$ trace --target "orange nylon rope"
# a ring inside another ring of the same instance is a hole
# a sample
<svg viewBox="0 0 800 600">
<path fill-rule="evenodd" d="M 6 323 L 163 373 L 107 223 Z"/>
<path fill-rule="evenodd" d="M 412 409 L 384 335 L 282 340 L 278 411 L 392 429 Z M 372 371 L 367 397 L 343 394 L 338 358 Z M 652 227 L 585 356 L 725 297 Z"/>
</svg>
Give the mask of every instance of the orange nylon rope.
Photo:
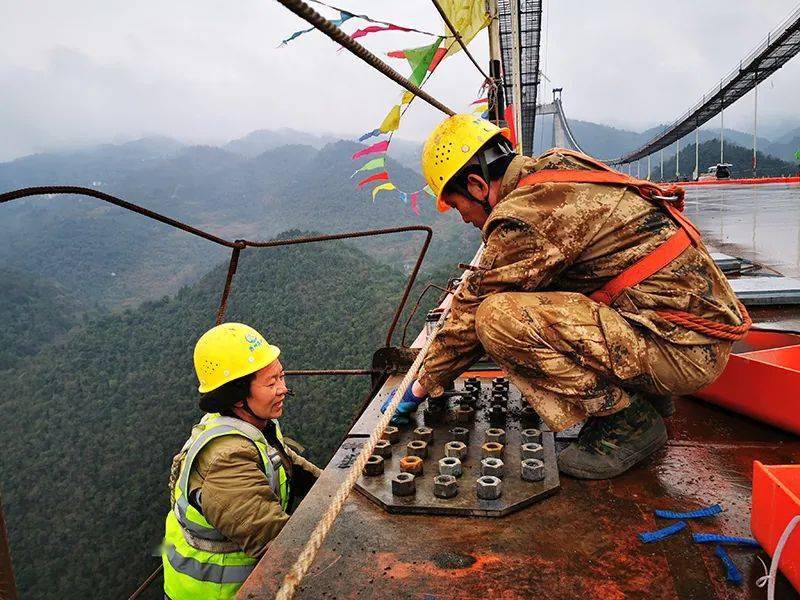
<svg viewBox="0 0 800 600">
<path fill-rule="evenodd" d="M 666 320 L 683 327 L 710 337 L 724 340 L 737 341 L 743 339 L 752 325 L 752 320 L 744 305 L 739 301 L 738 306 L 744 323 L 737 326 L 729 325 L 710 320 L 703 317 L 686 312 L 674 310 L 656 311 L 658 315 Z"/>
</svg>

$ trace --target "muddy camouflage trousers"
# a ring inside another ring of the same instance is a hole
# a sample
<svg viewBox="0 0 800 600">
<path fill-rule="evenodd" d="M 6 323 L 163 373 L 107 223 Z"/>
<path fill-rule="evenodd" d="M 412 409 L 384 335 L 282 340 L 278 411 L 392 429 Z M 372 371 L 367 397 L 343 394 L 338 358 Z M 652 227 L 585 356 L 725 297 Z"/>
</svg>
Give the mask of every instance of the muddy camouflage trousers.
<svg viewBox="0 0 800 600">
<path fill-rule="evenodd" d="M 580 422 L 590 415 L 607 415 L 626 408 L 630 402 L 629 392 L 640 391 L 663 395 L 692 393 L 716 379 L 725 367 L 730 353 L 731 343 L 722 341 L 701 345 L 675 345 L 628 321 L 611 307 L 593 301 L 583 294 L 560 292 L 512 292 L 491 295 L 481 303 L 476 315 L 476 332 L 486 352 L 507 371 L 508 376 L 551 429 L 559 431 Z"/>
</svg>

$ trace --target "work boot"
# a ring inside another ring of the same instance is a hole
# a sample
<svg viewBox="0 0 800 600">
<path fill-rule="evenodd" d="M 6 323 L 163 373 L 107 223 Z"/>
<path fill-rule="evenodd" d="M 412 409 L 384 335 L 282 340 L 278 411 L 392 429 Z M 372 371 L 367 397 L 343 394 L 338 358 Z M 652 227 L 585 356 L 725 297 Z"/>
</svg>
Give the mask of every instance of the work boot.
<svg viewBox="0 0 800 600">
<path fill-rule="evenodd" d="M 662 417 L 669 417 L 675 414 L 676 410 L 675 404 L 672 395 L 666 395 L 646 394 L 642 393 L 643 397 L 649 402 Z"/>
<path fill-rule="evenodd" d="M 589 417 L 576 440 L 558 456 L 558 468 L 563 473 L 580 479 L 605 479 L 615 477 L 652 454 L 666 443 L 667 435 L 663 420 L 650 403 L 637 394 L 633 394 L 629 407 L 611 415 L 600 417 Z"/>
</svg>

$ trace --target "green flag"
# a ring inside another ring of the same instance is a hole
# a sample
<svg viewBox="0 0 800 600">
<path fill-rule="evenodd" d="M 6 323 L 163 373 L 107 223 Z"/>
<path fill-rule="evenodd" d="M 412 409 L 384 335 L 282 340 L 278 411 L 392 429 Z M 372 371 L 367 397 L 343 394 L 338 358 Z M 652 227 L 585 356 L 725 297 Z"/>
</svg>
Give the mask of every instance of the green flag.
<svg viewBox="0 0 800 600">
<path fill-rule="evenodd" d="M 424 78 L 430 65 L 436 54 L 436 52 L 443 39 L 440 36 L 437 41 L 430 45 L 412 49 L 408 49 L 404 51 L 405 56 L 412 68 L 412 72 L 409 78 L 415 85 L 420 85 Z"/>
<path fill-rule="evenodd" d="M 800 150 L 798 150 L 795 154 L 795 158 L 799 161 L 800 161 Z"/>
<path fill-rule="evenodd" d="M 380 157 L 371 160 L 366 163 L 352 174 L 351 178 L 355 176 L 357 173 L 372 170 L 379 168 L 383 168 L 385 165 L 385 157 Z"/>
</svg>

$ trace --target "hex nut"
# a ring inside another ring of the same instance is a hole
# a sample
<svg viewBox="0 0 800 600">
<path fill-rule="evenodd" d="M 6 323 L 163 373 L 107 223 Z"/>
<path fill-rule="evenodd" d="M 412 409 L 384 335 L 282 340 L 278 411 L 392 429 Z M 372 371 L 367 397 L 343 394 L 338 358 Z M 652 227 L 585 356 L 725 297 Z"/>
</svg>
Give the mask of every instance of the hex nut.
<svg viewBox="0 0 800 600">
<path fill-rule="evenodd" d="M 390 457 L 392 454 L 392 448 L 391 443 L 387 440 L 380 440 L 376 442 L 374 450 L 374 454 L 383 457 Z"/>
<path fill-rule="evenodd" d="M 434 496 L 441 498 L 451 498 L 457 495 L 458 491 L 458 484 L 454 475 L 439 475 L 434 478 Z"/>
<path fill-rule="evenodd" d="M 419 440 L 428 443 L 432 441 L 433 437 L 433 430 L 428 427 L 419 427 L 413 430 L 413 435 L 415 440 Z"/>
<path fill-rule="evenodd" d="M 482 458 L 499 458 L 502 456 L 504 445 L 497 442 L 488 442 L 483 444 L 481 448 L 482 452 Z"/>
<path fill-rule="evenodd" d="M 387 426 L 384 430 L 383 434 L 381 435 L 381 439 L 388 440 L 392 444 L 399 442 L 400 438 L 400 433 L 398 428 L 393 426 Z"/>
<path fill-rule="evenodd" d="M 415 475 L 421 475 L 423 472 L 423 459 L 417 456 L 406 456 L 401 459 L 399 464 L 401 472 L 408 473 Z"/>
<path fill-rule="evenodd" d="M 407 444 L 406 451 L 406 456 L 417 456 L 421 458 L 426 458 L 428 453 L 427 448 L 428 446 L 426 442 L 419 440 L 413 440 Z"/>
<path fill-rule="evenodd" d="M 366 476 L 376 476 L 384 473 L 384 460 L 382 456 L 376 455 L 371 455 L 367 460 L 363 468 L 362 473 Z"/>
<path fill-rule="evenodd" d="M 412 473 L 403 472 L 394 476 L 391 482 L 392 494 L 399 496 L 405 496 L 414 495 L 416 488 L 415 481 L 415 477 Z"/>
<path fill-rule="evenodd" d="M 523 459 L 533 458 L 541 460 L 543 457 L 543 448 L 541 444 L 535 443 L 526 443 L 521 445 L 521 454 Z"/>
<path fill-rule="evenodd" d="M 460 459 L 456 457 L 446 457 L 439 460 L 439 471 L 440 475 L 451 475 L 455 477 L 460 477 L 462 474 L 462 465 Z"/>
<path fill-rule="evenodd" d="M 527 405 L 522 408 L 521 414 L 521 418 L 525 421 L 531 422 L 532 421 L 539 422 L 539 417 L 537 412 L 529 405 Z"/>
<path fill-rule="evenodd" d="M 486 500 L 494 500 L 500 497 L 502 493 L 502 482 L 499 478 L 492 476 L 480 476 L 476 482 L 476 490 L 478 498 Z"/>
<path fill-rule="evenodd" d="M 523 444 L 534 443 L 541 444 L 542 433 L 539 429 L 533 428 L 522 430 L 521 435 L 521 439 Z"/>
<path fill-rule="evenodd" d="M 481 460 L 481 475 L 486 476 L 493 476 L 502 479 L 504 475 L 504 464 L 502 460 L 498 458 L 493 458 L 485 458 Z"/>
<path fill-rule="evenodd" d="M 468 443 L 470 433 L 469 429 L 461 427 L 455 427 L 450 429 L 450 433 L 454 441 L 460 441 L 458 442 Z"/>
<path fill-rule="evenodd" d="M 452 441 L 445 444 L 445 457 L 455 457 L 461 459 L 465 458 L 467 454 L 467 446 L 462 442 L 456 441 Z"/>
<path fill-rule="evenodd" d="M 528 458 L 521 461 L 521 478 L 526 481 L 539 481 L 545 478 L 544 464 L 540 459 Z"/>
<path fill-rule="evenodd" d="M 496 442 L 501 444 L 505 444 L 506 440 L 506 434 L 505 430 L 498 428 L 490 428 L 485 431 L 485 438 L 486 442 Z"/>
<path fill-rule="evenodd" d="M 461 423 L 465 423 L 470 421 L 474 415 L 474 410 L 471 406 L 465 405 L 460 405 L 456 410 L 456 420 Z"/>
</svg>

